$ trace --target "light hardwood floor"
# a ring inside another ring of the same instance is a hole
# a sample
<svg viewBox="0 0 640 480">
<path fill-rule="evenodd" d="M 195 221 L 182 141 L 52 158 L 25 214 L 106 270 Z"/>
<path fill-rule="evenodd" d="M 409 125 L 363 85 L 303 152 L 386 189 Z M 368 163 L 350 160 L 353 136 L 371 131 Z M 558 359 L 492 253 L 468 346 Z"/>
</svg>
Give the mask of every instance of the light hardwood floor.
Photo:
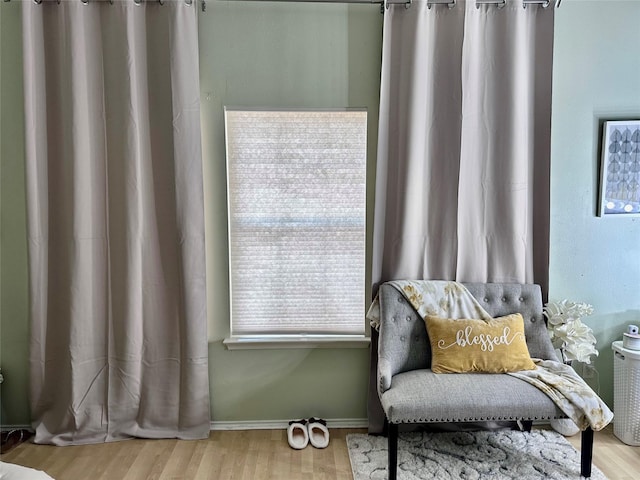
<svg viewBox="0 0 640 480">
<path fill-rule="evenodd" d="M 604 474 L 610 480 L 640 480 L 640 447 L 629 446 L 620 441 L 613 433 L 613 428 L 610 424 L 605 429 L 594 434 L 594 441 L 593 462 Z M 578 450 L 580 450 L 581 435 L 579 434 L 568 438 L 569 442 Z"/>
<path fill-rule="evenodd" d="M 43 470 L 57 480 L 162 480 L 167 479 L 198 480 L 202 479 L 229 480 L 262 480 L 275 479 L 284 480 L 353 479 L 345 440 L 347 434 L 365 430 L 332 429 L 330 447 L 320 450 L 309 447 L 299 452 L 288 447 L 285 430 L 212 431 L 208 440 L 197 441 L 159 440 L 132 440 L 100 445 L 62 447 L 44 446 L 27 443 L 21 444 L 2 456 L 1 460 Z M 640 447 L 627 446 L 618 440 L 609 428 L 595 434 L 594 462 L 610 480 L 640 480 Z M 580 434 L 568 440 L 579 450 Z"/>
</svg>

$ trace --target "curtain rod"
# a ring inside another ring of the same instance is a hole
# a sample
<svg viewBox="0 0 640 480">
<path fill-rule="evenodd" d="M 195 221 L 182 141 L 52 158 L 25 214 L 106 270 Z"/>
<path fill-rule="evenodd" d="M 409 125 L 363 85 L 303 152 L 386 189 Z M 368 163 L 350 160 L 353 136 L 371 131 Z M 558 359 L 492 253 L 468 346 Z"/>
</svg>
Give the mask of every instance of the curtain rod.
<svg viewBox="0 0 640 480">
<path fill-rule="evenodd" d="M 407 9 L 411 6 L 413 0 L 226 0 L 229 1 L 260 1 L 283 2 L 316 3 L 334 3 L 357 4 L 369 4 L 384 5 L 387 9 L 391 5 L 397 5 L 404 4 Z M 456 0 L 427 0 L 427 5 L 429 9 L 434 5 L 446 5 L 452 9 L 456 4 Z M 475 0 L 477 8 L 483 5 L 495 4 L 500 8 L 506 6 L 506 0 Z M 524 9 L 528 5 L 540 5 L 546 9 L 550 4 L 551 0 L 522 0 Z M 163 6 L 166 0 L 132 0 L 135 4 L 139 5 L 147 2 L 156 1 Z M 79 0 L 85 5 L 97 0 Z M 183 0 L 188 5 L 192 5 L 195 0 Z M 44 0 L 32 0 L 37 4 L 42 4 Z M 203 12 L 205 9 L 205 0 L 201 0 Z M 560 7 L 561 0 L 557 0 L 556 7 Z M 115 0 L 108 0 L 111 5 Z M 56 0 L 59 5 L 62 0 Z M 4 0 L 4 2 L 9 2 L 12 0 Z"/>
<path fill-rule="evenodd" d="M 261 2 L 259 1 L 270 2 L 286 2 L 309 3 L 335 3 L 358 4 L 373 4 L 389 6 L 398 4 L 411 5 L 413 0 L 225 0 L 239 2 L 246 1 Z M 474 0 L 478 9 L 480 5 L 497 5 L 500 7 L 505 6 L 507 0 Z M 427 4 L 429 8 L 434 5 L 447 5 L 450 9 L 456 5 L 456 0 L 427 0 Z M 541 5 L 544 9 L 550 5 L 551 0 L 521 0 L 524 8 L 528 5 Z M 556 6 L 559 7 L 561 0 L 557 0 Z"/>
</svg>

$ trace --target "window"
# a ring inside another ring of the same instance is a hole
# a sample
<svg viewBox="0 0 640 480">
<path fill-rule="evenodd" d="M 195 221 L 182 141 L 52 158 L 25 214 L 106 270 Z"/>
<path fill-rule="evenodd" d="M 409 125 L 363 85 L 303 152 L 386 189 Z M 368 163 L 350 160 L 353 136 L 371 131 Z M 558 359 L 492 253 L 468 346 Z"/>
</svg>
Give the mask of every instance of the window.
<svg viewBox="0 0 640 480">
<path fill-rule="evenodd" d="M 313 341 L 327 338 L 342 341 L 364 336 L 365 272 L 365 205 L 367 113 L 363 110 L 244 110 L 225 108 L 229 217 L 231 303 L 231 338 L 224 341 L 232 349 L 244 343 Z"/>
</svg>

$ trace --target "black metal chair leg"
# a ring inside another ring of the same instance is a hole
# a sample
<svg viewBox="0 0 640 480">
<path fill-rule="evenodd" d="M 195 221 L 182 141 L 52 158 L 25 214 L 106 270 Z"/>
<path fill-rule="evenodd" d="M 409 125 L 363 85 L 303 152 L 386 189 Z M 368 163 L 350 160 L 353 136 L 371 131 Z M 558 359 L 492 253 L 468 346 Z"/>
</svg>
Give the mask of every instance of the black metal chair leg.
<svg viewBox="0 0 640 480">
<path fill-rule="evenodd" d="M 525 432 L 531 432 L 533 421 L 531 420 L 524 420 L 520 423 L 522 423 L 522 430 Z"/>
<path fill-rule="evenodd" d="M 594 433 L 590 426 L 586 430 L 582 431 L 581 438 L 581 476 L 584 478 L 591 478 L 593 443 Z"/>
<path fill-rule="evenodd" d="M 397 480 L 397 455 L 398 433 L 398 424 L 388 423 L 388 480 Z"/>
</svg>

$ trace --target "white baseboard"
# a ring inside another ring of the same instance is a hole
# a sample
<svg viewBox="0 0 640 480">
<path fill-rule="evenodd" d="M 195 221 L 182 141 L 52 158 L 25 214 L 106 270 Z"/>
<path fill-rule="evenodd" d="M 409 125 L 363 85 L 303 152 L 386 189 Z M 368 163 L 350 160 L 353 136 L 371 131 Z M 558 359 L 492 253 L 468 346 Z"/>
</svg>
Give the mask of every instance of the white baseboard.
<svg viewBox="0 0 640 480">
<path fill-rule="evenodd" d="M 287 429 L 290 420 L 254 420 L 252 421 L 212 421 L 210 425 L 210 430 L 220 431 L 235 430 L 272 430 Z M 352 419 L 326 419 L 328 428 L 367 428 L 369 421 L 365 418 L 356 418 Z"/>
<path fill-rule="evenodd" d="M 251 421 L 214 421 L 210 422 L 210 430 L 214 431 L 237 430 L 271 430 L 286 429 L 290 420 L 253 420 Z M 327 428 L 368 428 L 368 420 L 365 418 L 356 418 L 354 419 L 327 419 Z M 16 430 L 27 430 L 33 432 L 31 425 L 0 425 L 0 431 L 4 432 Z"/>
</svg>

